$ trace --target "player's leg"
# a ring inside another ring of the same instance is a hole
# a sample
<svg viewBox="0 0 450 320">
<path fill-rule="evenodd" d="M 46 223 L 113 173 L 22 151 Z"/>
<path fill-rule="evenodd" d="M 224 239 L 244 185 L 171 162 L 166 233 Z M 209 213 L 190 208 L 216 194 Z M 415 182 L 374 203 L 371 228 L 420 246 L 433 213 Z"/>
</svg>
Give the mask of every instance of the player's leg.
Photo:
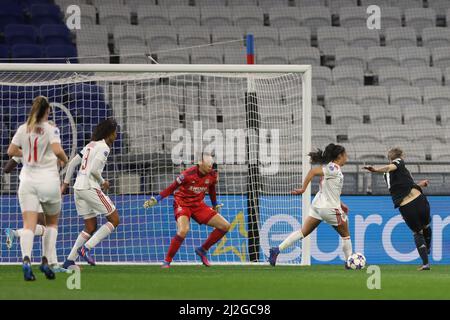
<svg viewBox="0 0 450 320">
<path fill-rule="evenodd" d="M 56 246 L 56 244 L 58 233 L 58 226 L 59 218 L 61 207 L 61 201 L 57 202 L 48 202 L 42 203 L 42 208 L 45 215 L 46 230 L 42 238 L 43 246 L 42 261 L 40 269 L 45 275 L 47 279 L 51 280 L 55 279 L 55 275 L 53 271 L 50 267 L 51 262 L 53 262 L 53 257 Z"/>
<path fill-rule="evenodd" d="M 302 239 L 307 236 L 312 232 L 319 226 L 322 221 L 321 217 L 317 214 L 315 209 L 311 208 L 310 214 L 307 218 L 301 229 L 293 232 L 277 247 L 271 248 L 269 252 L 269 263 L 275 267 L 277 258 L 280 252 L 291 246 L 294 243 Z"/>
<path fill-rule="evenodd" d="M 119 214 L 117 209 L 114 209 L 114 211 L 106 215 L 107 222 L 100 227 L 86 243 L 84 246 L 85 247 L 89 250 L 90 250 L 96 246 L 104 239 L 110 235 L 118 226 L 120 222 Z"/>
<path fill-rule="evenodd" d="M 431 217 L 430 206 L 428 201 L 424 195 L 422 201 L 423 210 L 420 213 L 420 218 L 421 225 L 424 225 L 423 229 L 422 229 L 425 240 L 428 255 L 430 254 L 431 250 L 432 233 L 431 224 Z"/>
<path fill-rule="evenodd" d="M 346 262 L 353 252 L 351 239 L 348 224 L 348 220 L 343 214 L 342 217 L 338 219 L 338 224 L 336 225 L 332 225 L 333 227 L 341 237 L 342 239 L 342 249 L 344 254 L 345 264 L 344 264 L 346 269 L 349 269 Z"/>
<path fill-rule="evenodd" d="M 20 240 L 21 235 L 24 229 L 23 228 L 19 229 L 15 229 L 7 228 L 6 230 L 5 228 L 6 243 L 7 249 L 11 249 L 13 246 L 16 238 Z M 37 236 L 42 236 L 45 232 L 45 226 L 38 220 L 37 224 L 35 228 L 35 232 L 34 235 Z"/>
<path fill-rule="evenodd" d="M 231 225 L 224 217 L 217 213 L 209 207 L 205 207 L 207 208 L 202 209 L 202 215 L 206 216 L 210 216 L 210 218 L 206 218 L 207 221 L 206 224 L 211 227 L 215 228 L 210 234 L 206 240 L 201 247 L 196 248 L 196 253 L 201 257 L 202 263 L 206 266 L 211 266 L 207 258 L 206 254 L 209 249 L 221 239 L 222 239 L 229 230 Z"/>
<path fill-rule="evenodd" d="M 177 233 L 172 239 L 164 261 L 162 267 L 164 268 L 168 268 L 173 259 L 183 242 L 190 228 L 190 212 L 188 208 L 177 207 L 183 210 L 175 210 L 178 211 L 176 218 L 177 220 Z"/>
</svg>

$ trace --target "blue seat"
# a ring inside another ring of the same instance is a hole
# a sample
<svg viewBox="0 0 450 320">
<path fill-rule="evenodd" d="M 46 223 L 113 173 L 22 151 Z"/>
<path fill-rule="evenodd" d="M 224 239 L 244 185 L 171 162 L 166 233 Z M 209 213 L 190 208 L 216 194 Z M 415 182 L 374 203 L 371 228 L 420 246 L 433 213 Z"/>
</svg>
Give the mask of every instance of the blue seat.
<svg viewBox="0 0 450 320">
<path fill-rule="evenodd" d="M 99 100 L 104 101 L 104 88 L 95 84 L 81 83 L 82 84 L 77 84 L 69 85 L 68 90 L 69 95 L 70 97 L 75 99 L 78 97 L 83 98 L 85 97 L 91 100 Z"/>
<path fill-rule="evenodd" d="M 11 24 L 21 24 L 25 22 L 25 21 L 22 9 L 19 4 L 13 1 L 4 1 L 0 2 L 0 32 L 3 32 L 6 25 Z"/>
<path fill-rule="evenodd" d="M 62 15 L 60 9 L 58 6 L 51 4 L 33 4 L 30 8 L 31 22 L 33 25 L 38 26 L 45 24 L 63 24 Z"/>
<path fill-rule="evenodd" d="M 16 129 L 27 120 L 27 115 L 31 107 L 32 106 L 27 104 L 21 103 L 13 103 L 10 105 L 9 112 L 9 121 L 11 130 L 15 132 Z"/>
<path fill-rule="evenodd" d="M 68 59 L 71 63 L 78 63 L 77 56 L 77 51 L 75 46 L 73 45 L 51 45 L 46 47 L 45 52 L 46 50 L 46 57 L 51 59 L 47 62 L 54 63 L 66 63 Z"/>
<path fill-rule="evenodd" d="M 50 103 L 53 102 L 63 103 L 64 101 L 64 85 L 41 85 L 43 86 L 35 87 L 33 92 L 34 96 L 38 96 L 41 95 L 47 97 Z"/>
<path fill-rule="evenodd" d="M 8 45 L 4 45 L 0 44 L 0 63 L 9 62 L 3 59 L 9 59 L 10 57 L 10 47 Z"/>
<path fill-rule="evenodd" d="M 42 59 L 43 57 L 43 52 L 42 47 L 38 45 L 26 44 L 21 44 L 19 45 L 14 45 L 12 48 L 12 61 L 18 63 L 42 63 L 46 61 Z"/>
<path fill-rule="evenodd" d="M 40 33 L 41 43 L 46 46 L 51 45 L 70 45 L 72 44 L 70 32 L 68 28 L 64 25 L 45 24 L 40 27 Z"/>
<path fill-rule="evenodd" d="M 11 45 L 24 44 L 33 44 L 37 43 L 38 35 L 36 30 L 33 26 L 29 25 L 21 24 L 11 24 L 6 26 L 4 31 L 6 43 Z"/>
</svg>

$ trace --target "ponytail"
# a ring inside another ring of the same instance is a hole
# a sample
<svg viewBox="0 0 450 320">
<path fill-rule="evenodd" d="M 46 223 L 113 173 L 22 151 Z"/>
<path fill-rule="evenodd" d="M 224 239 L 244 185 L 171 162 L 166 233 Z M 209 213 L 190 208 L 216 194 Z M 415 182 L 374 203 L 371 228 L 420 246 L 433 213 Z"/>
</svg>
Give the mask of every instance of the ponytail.
<svg viewBox="0 0 450 320">
<path fill-rule="evenodd" d="M 343 153 L 345 152 L 345 148 L 342 146 L 331 143 L 331 144 L 327 145 L 324 151 L 320 150 L 322 149 L 317 149 L 317 151 L 309 153 L 310 159 L 311 157 L 310 162 L 313 164 L 325 164 L 335 160 Z"/>
<path fill-rule="evenodd" d="M 36 125 L 37 124 L 42 121 L 43 118 L 48 108 L 50 108 L 50 104 L 48 102 L 47 98 L 43 96 L 37 96 L 33 101 L 32 107 L 29 115 L 27 121 L 27 130 L 29 131 L 33 131 Z"/>
</svg>

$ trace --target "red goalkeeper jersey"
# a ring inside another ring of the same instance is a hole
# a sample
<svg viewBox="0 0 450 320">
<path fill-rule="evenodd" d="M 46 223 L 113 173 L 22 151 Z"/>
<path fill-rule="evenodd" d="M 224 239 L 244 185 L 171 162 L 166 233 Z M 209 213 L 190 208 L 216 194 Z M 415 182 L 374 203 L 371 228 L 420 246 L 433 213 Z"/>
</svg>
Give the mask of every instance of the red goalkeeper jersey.
<svg viewBox="0 0 450 320">
<path fill-rule="evenodd" d="M 211 170 L 207 175 L 202 175 L 199 170 L 198 166 L 194 166 L 182 172 L 171 185 L 160 193 L 161 198 L 164 198 L 168 196 L 178 189 L 174 196 L 176 203 L 180 206 L 185 206 L 194 207 L 200 205 L 204 199 L 206 192 L 208 192 L 210 196 L 213 206 L 216 202 L 216 190 L 215 186 L 217 182 L 217 171 Z"/>
</svg>

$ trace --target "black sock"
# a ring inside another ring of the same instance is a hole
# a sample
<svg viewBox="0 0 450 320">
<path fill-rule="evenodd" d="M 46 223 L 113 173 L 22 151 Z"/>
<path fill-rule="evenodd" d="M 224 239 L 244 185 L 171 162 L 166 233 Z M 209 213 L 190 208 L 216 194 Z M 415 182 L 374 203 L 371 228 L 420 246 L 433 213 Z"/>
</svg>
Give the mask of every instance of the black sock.
<svg viewBox="0 0 450 320">
<path fill-rule="evenodd" d="M 425 239 L 423 234 L 419 233 L 415 233 L 414 236 L 415 243 L 420 256 L 423 262 L 423 265 L 427 265 L 428 263 L 428 251 L 425 243 Z"/>
<path fill-rule="evenodd" d="M 430 253 L 431 247 L 432 234 L 432 230 L 430 226 L 429 226 L 423 229 L 423 235 L 425 239 L 425 241 L 428 251 L 428 253 Z"/>
</svg>

